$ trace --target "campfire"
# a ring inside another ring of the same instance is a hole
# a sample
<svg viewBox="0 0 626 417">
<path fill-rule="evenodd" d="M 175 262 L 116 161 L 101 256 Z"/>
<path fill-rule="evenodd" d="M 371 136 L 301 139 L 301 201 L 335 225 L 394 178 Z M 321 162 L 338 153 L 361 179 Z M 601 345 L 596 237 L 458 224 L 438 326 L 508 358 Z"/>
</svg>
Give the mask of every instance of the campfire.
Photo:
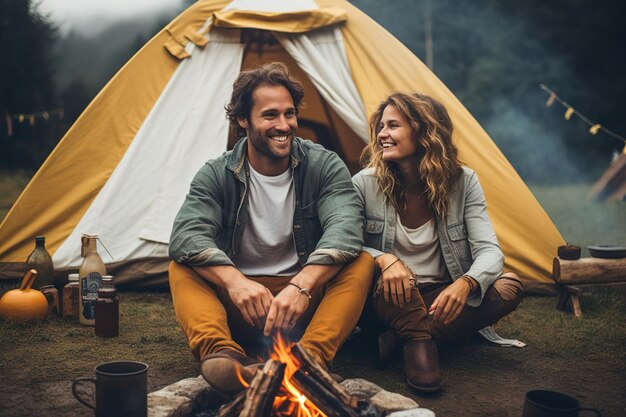
<svg viewBox="0 0 626 417">
<path fill-rule="evenodd" d="M 230 403 L 221 407 L 218 416 L 223 417 L 260 417 L 265 416 L 288 417 L 381 417 L 383 413 L 366 399 L 350 395 L 323 367 L 319 365 L 301 345 L 288 343 L 279 335 L 275 340 L 274 351 L 262 370 L 258 372 L 249 384 L 240 376 L 240 380 L 247 388 Z"/>
</svg>

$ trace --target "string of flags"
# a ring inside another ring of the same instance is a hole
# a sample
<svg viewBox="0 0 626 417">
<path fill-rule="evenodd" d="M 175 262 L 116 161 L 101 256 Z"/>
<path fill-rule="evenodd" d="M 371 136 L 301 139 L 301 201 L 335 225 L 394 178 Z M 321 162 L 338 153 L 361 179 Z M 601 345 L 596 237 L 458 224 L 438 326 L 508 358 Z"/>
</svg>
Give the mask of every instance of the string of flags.
<svg viewBox="0 0 626 417">
<path fill-rule="evenodd" d="M 8 136 L 13 136 L 13 121 L 17 120 L 20 124 L 26 122 L 32 126 L 36 124 L 39 119 L 46 121 L 53 117 L 57 117 L 60 119 L 64 119 L 64 109 L 60 108 L 31 113 L 21 113 L 13 114 L 5 113 L 5 119 L 7 127 L 7 132 Z"/>
<path fill-rule="evenodd" d="M 563 105 L 566 109 L 564 116 L 565 120 L 570 120 L 574 114 L 575 115 L 590 126 L 589 131 L 590 134 L 595 135 L 600 131 L 601 131 L 625 143 L 626 143 L 626 138 L 623 137 L 610 130 L 598 123 L 592 121 L 575 109 L 568 103 L 562 99 L 552 90 L 543 84 L 540 84 L 540 88 L 549 94 L 546 104 L 547 107 L 551 107 L 555 101 Z"/>
</svg>

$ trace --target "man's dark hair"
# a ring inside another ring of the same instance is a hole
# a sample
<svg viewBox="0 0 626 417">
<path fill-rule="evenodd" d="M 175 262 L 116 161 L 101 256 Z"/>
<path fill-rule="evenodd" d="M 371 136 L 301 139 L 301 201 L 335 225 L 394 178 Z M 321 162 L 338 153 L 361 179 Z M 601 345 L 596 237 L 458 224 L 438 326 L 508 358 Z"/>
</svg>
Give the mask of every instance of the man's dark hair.
<svg viewBox="0 0 626 417">
<path fill-rule="evenodd" d="M 238 137 L 246 136 L 246 130 L 240 127 L 238 123 L 238 119 L 246 119 L 250 124 L 250 113 L 254 103 L 252 96 L 253 92 L 259 87 L 264 86 L 284 86 L 289 92 L 291 96 L 297 113 L 304 95 L 304 90 L 301 82 L 290 74 L 288 68 L 285 64 L 278 62 L 273 62 L 250 70 L 242 71 L 233 84 L 233 90 L 230 102 L 225 108 L 227 117 L 230 121 L 231 127 L 235 129 Z"/>
</svg>

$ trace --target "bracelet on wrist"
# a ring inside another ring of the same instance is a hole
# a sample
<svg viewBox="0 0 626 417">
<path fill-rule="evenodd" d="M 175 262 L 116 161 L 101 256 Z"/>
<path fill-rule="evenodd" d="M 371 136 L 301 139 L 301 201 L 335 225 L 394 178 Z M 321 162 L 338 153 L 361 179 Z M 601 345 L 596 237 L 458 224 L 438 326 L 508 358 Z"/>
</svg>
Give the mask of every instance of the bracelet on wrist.
<svg viewBox="0 0 626 417">
<path fill-rule="evenodd" d="M 297 288 L 299 294 L 303 294 L 304 295 L 310 300 L 312 299 L 312 297 L 309 290 L 298 285 L 292 282 L 288 282 L 287 285 L 291 285 Z"/>
<path fill-rule="evenodd" d="M 400 260 L 398 257 L 396 260 L 391 263 L 381 270 L 381 275 L 392 266 L 396 263 L 400 261 Z"/>
<path fill-rule="evenodd" d="M 473 279 L 466 275 L 464 275 L 459 278 L 463 280 L 468 284 L 470 292 L 471 293 L 473 293 L 476 288 L 475 283 L 475 282 Z"/>
</svg>

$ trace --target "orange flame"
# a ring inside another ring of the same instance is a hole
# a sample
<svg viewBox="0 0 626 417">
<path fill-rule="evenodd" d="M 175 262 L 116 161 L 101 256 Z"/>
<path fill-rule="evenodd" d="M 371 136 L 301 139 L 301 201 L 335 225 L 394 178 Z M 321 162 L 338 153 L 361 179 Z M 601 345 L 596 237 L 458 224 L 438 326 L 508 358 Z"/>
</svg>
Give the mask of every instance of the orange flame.
<svg viewBox="0 0 626 417">
<path fill-rule="evenodd" d="M 299 369 L 300 365 L 297 359 L 291 353 L 291 349 L 292 343 L 287 343 L 280 333 L 276 337 L 274 343 L 274 350 L 271 355 L 272 360 L 273 359 L 286 364 L 281 390 L 285 390 L 284 395 L 277 395 L 274 400 L 273 409 L 277 416 L 282 417 L 328 417 L 299 390 L 290 381 L 294 373 Z"/>
<path fill-rule="evenodd" d="M 239 367 L 235 367 L 235 372 L 238 380 L 242 385 L 245 388 L 243 389 L 247 389 L 250 385 L 243 377 L 241 373 L 241 369 Z"/>
</svg>

